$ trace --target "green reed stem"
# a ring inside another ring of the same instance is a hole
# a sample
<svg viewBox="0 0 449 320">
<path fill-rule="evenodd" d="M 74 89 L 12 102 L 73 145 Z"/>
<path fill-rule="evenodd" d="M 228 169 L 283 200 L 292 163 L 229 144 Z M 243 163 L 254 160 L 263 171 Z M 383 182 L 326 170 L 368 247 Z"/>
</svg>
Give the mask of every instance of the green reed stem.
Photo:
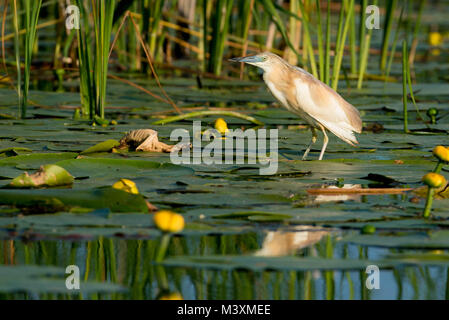
<svg viewBox="0 0 449 320">
<path fill-rule="evenodd" d="M 154 58 L 155 56 L 158 48 L 157 43 L 157 39 L 159 32 L 159 23 L 162 16 L 162 9 L 165 1 L 161 0 L 154 0 L 153 3 L 153 7 L 151 11 L 151 16 L 152 20 L 150 34 L 150 39 L 149 43 L 150 53 Z"/>
<path fill-rule="evenodd" d="M 351 14 L 350 21 L 349 37 L 350 55 L 350 73 L 352 74 L 356 74 L 357 72 L 357 62 L 356 41 L 356 31 L 355 16 L 355 12 Z M 363 21 L 360 23 L 364 23 Z"/>
<path fill-rule="evenodd" d="M 429 126 L 425 121 L 419 110 L 419 109 L 416 103 L 416 99 L 415 99 L 413 90 L 411 77 L 410 64 L 410 58 L 408 54 L 407 55 L 407 78 L 408 86 L 410 94 L 411 99 L 414 107 L 420 120 L 424 122 L 427 128 L 431 128 Z"/>
<path fill-rule="evenodd" d="M 426 202 L 423 215 L 424 218 L 428 218 L 430 215 L 432 207 L 433 200 L 435 188 L 428 187 Z"/>
<path fill-rule="evenodd" d="M 408 61 L 408 52 L 407 41 L 403 39 L 402 63 L 403 89 L 403 124 L 404 132 L 407 133 L 409 132 L 408 127 L 408 117 L 407 102 L 408 98 L 407 93 L 407 77 L 408 67 L 407 69 Z"/>
<path fill-rule="evenodd" d="M 400 14 L 395 32 L 394 38 L 390 55 L 386 69 L 385 74 L 385 83 L 386 83 L 389 76 L 396 51 L 397 46 L 397 42 L 401 27 L 402 23 L 402 19 L 405 6 L 403 6 Z"/>
<path fill-rule="evenodd" d="M 25 29 L 26 29 L 24 45 L 24 67 L 23 84 L 22 79 L 20 61 L 20 50 L 19 27 L 18 19 L 17 0 L 14 0 L 14 37 L 15 51 L 17 70 L 19 106 L 19 115 L 22 119 L 26 117 L 29 90 L 31 67 L 32 54 L 36 43 L 36 35 L 38 18 L 42 4 L 42 0 L 27 1 L 21 2 L 24 7 L 25 13 Z"/>
<path fill-rule="evenodd" d="M 396 6 L 397 0 L 388 0 L 387 3 L 386 14 L 386 18 L 384 28 L 384 32 L 382 41 L 382 45 L 380 63 L 380 68 L 382 71 L 385 70 L 387 58 L 389 43 L 390 36 L 392 28 L 394 18 L 394 14 Z"/>
<path fill-rule="evenodd" d="M 92 55 L 90 41 L 91 41 L 90 36 L 89 15 L 86 11 L 82 0 L 76 0 L 76 4 L 80 10 L 80 29 L 77 30 L 78 52 L 80 76 L 80 89 L 81 109 L 83 117 L 89 117 L 92 119 L 95 114 L 95 83 L 93 75 L 91 73 L 93 66 Z"/>
<path fill-rule="evenodd" d="M 433 171 L 435 173 L 440 173 L 445 163 L 441 161 L 440 160 L 437 164 L 437 165 Z"/>
<path fill-rule="evenodd" d="M 253 117 L 249 116 L 236 112 L 232 111 L 210 110 L 200 111 L 188 113 L 170 117 L 156 121 L 151 124 L 156 125 L 161 125 L 186 119 L 191 118 L 204 116 L 217 115 L 227 116 L 234 117 L 246 120 L 253 123 L 257 125 L 264 125 L 264 123 L 258 120 Z"/>
<path fill-rule="evenodd" d="M 315 77 L 318 77 L 317 67 L 313 50 L 313 45 L 309 29 L 309 19 L 308 14 L 304 8 L 302 1 L 299 1 L 299 4 L 303 19 L 304 37 L 305 35 L 306 40 L 304 43 L 305 48 L 303 50 L 307 50 L 309 58 L 310 58 L 310 65 L 312 73 Z"/>
<path fill-rule="evenodd" d="M 81 17 L 83 25 L 78 32 L 79 53 L 80 65 L 80 90 L 83 115 L 88 116 L 92 119 L 95 115 L 104 118 L 104 110 L 106 102 L 106 90 L 108 67 L 110 45 L 115 5 L 115 0 L 92 0 L 92 11 L 94 30 L 94 38 L 95 50 L 91 49 L 89 17 L 86 11 L 82 0 L 77 0 L 77 4 L 80 9 Z"/>
<path fill-rule="evenodd" d="M 209 66 L 208 71 L 213 73 L 216 75 L 220 75 L 221 71 L 225 44 L 227 37 L 229 27 L 230 23 L 230 19 L 232 11 L 233 0 L 218 0 L 216 5 L 215 10 L 212 15 L 212 39 L 210 45 L 210 51 Z M 205 31 L 207 35 L 207 28 Z"/>
<path fill-rule="evenodd" d="M 336 50 L 336 56 L 334 62 L 333 74 L 332 89 L 337 90 L 340 71 L 344 52 L 344 48 L 349 27 L 351 17 L 354 13 L 354 0 L 350 0 L 349 4 L 346 17 L 345 19 L 344 26 L 342 33 L 337 39 Z M 344 6 L 342 6 L 341 11 L 339 25 L 339 31 L 343 22 L 343 16 Z"/>
<path fill-rule="evenodd" d="M 360 56 L 359 69 L 357 86 L 358 90 L 362 88 L 364 78 L 368 62 L 369 56 L 369 51 L 371 44 L 371 40 L 373 28 L 368 29 L 368 35 L 365 31 L 366 25 L 365 27 L 366 14 L 367 0 L 363 0 L 362 7 L 362 12 L 361 17 L 362 19 L 360 25 Z M 373 5 L 377 5 L 377 0 L 373 1 Z"/>
<path fill-rule="evenodd" d="M 409 57 L 409 64 L 413 65 L 416 50 L 418 43 L 418 33 L 421 26 L 422 13 L 426 3 L 426 0 L 421 0 L 420 3 L 418 11 L 418 15 L 415 22 L 415 26 L 412 39 L 411 42 L 411 53 Z"/>
<path fill-rule="evenodd" d="M 158 248 L 155 259 L 156 262 L 162 262 L 165 256 L 170 242 L 171 236 L 172 235 L 168 233 L 164 233 L 161 239 L 161 241 Z"/>
<path fill-rule="evenodd" d="M 296 49 L 290 40 L 288 36 L 287 30 L 275 6 L 274 1 L 270 0 L 259 0 L 263 7 L 265 11 L 265 16 L 269 18 L 276 26 L 278 30 L 281 34 L 283 39 L 289 47 L 297 56 L 299 62 L 303 64 L 303 60 L 301 56 Z M 302 21 L 304 19 L 298 19 Z M 256 15 L 253 16 L 256 18 Z M 256 10 L 253 12 L 257 12 Z M 298 3 L 302 4 L 301 2 Z M 298 18 L 300 17 L 295 17 Z"/>
<path fill-rule="evenodd" d="M 324 77 L 324 81 L 328 86 L 330 83 L 330 62 L 331 40 L 331 17 L 330 0 L 327 0 L 327 5 L 326 26 L 326 41 L 325 58 Z"/>
<path fill-rule="evenodd" d="M 18 109 L 19 117 L 21 117 L 23 113 L 22 108 L 23 107 L 22 102 L 23 97 L 22 94 L 21 75 L 20 54 L 20 47 L 19 32 L 18 19 L 17 0 L 14 0 L 13 4 L 14 8 L 14 14 L 13 18 L 14 24 L 14 44 L 16 61 L 17 75 L 17 81 L 18 103 Z"/>
<path fill-rule="evenodd" d="M 324 82 L 325 81 L 324 66 L 324 61 L 325 57 L 324 57 L 323 36 L 323 24 L 321 21 L 321 9 L 320 0 L 316 0 L 317 22 L 317 31 L 318 53 L 318 61 L 320 73 L 320 80 Z"/>
<path fill-rule="evenodd" d="M 362 49 L 364 48 L 365 44 L 366 27 L 365 23 L 366 19 L 366 9 L 368 4 L 368 0 L 360 0 L 360 7 L 359 20 L 360 18 L 359 25 L 359 72 L 360 70 L 360 64 L 362 60 Z"/>
</svg>

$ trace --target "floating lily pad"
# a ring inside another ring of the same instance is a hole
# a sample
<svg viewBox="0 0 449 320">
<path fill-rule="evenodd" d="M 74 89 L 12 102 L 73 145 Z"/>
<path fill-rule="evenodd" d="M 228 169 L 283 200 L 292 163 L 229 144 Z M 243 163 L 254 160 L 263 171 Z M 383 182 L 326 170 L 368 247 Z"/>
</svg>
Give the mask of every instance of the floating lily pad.
<svg viewBox="0 0 449 320">
<path fill-rule="evenodd" d="M 87 154 L 99 152 L 108 152 L 112 150 L 112 148 L 119 146 L 121 144 L 116 140 L 110 139 L 95 145 L 81 152 L 80 154 L 84 155 Z"/>
<path fill-rule="evenodd" d="M 33 188 L 47 186 L 49 187 L 71 185 L 74 181 L 74 177 L 63 168 L 56 165 L 48 164 L 50 165 L 44 165 L 36 172 L 30 175 L 26 172 L 19 176 L 13 179 L 7 187 L 14 188 Z"/>
<path fill-rule="evenodd" d="M 120 292 L 125 290 L 125 288 L 116 284 L 105 282 L 81 282 L 79 290 L 68 290 L 66 286 L 66 278 L 65 269 L 56 267 L 46 266 L 22 265 L 6 266 L 2 265 L 0 268 L 0 292 L 5 293 L 25 292 L 34 294 L 39 293 L 58 293 L 71 294 L 88 293 L 111 292 Z"/>
<path fill-rule="evenodd" d="M 80 207 L 96 209 L 107 208 L 114 212 L 149 212 L 145 200 L 142 195 L 131 194 L 127 192 L 110 187 L 84 190 L 74 190 L 54 189 L 44 190 L 46 189 L 32 190 L 0 190 L 0 203 L 6 205 L 11 205 L 25 207 L 40 206 L 45 205 L 49 206 L 53 204 L 59 207 Z"/>
<path fill-rule="evenodd" d="M 168 266 L 214 269 L 226 270 L 239 269 L 244 269 L 253 271 L 274 270 L 359 270 L 364 269 L 369 265 L 375 264 L 380 268 L 391 268 L 394 264 L 391 262 L 358 260 L 356 259 L 333 259 L 288 257 L 271 257 L 249 256 L 242 255 L 238 256 L 231 255 L 227 256 L 208 256 L 179 256 L 167 259 L 162 262 L 163 265 Z"/>
</svg>

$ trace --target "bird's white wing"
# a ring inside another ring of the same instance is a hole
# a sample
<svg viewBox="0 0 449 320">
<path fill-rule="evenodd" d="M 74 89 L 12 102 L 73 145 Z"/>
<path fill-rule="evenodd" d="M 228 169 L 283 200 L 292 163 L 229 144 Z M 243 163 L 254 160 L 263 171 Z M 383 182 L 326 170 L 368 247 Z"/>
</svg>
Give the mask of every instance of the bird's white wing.
<svg viewBox="0 0 449 320">
<path fill-rule="evenodd" d="M 296 88 L 296 100 L 299 108 L 325 127 L 343 140 L 351 144 L 357 142 L 353 132 L 361 132 L 362 125 L 359 113 L 352 105 L 348 103 L 332 89 L 309 74 L 298 69 L 298 75 L 294 81 Z"/>
</svg>

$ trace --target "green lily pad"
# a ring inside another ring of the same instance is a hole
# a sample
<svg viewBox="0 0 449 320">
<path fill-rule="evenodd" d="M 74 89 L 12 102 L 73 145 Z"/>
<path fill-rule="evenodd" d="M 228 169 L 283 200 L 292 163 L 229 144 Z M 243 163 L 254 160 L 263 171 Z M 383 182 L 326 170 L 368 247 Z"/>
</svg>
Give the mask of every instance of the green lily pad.
<svg viewBox="0 0 449 320">
<path fill-rule="evenodd" d="M 49 206 L 51 205 L 59 207 L 79 207 L 95 209 L 108 208 L 113 212 L 139 212 L 144 213 L 148 212 L 148 208 L 142 195 L 130 193 L 110 187 L 103 188 L 76 190 L 53 189 L 23 190 L 0 190 L 0 204 L 29 207 L 36 206 Z"/>
<path fill-rule="evenodd" d="M 364 269 L 369 265 L 376 264 L 380 268 L 390 268 L 394 266 L 394 263 L 385 261 L 373 261 L 350 259 L 331 259 L 308 257 L 309 258 L 289 257 L 270 257 L 250 256 L 244 255 L 238 256 L 234 255 L 220 256 L 209 255 L 211 256 L 179 256 L 168 258 L 161 263 L 166 266 L 200 268 L 226 270 L 243 269 L 254 271 L 273 270 L 359 270 Z"/>
<path fill-rule="evenodd" d="M 66 286 L 66 276 L 64 268 L 47 266 L 25 265 L 20 265 L 8 266 L 0 265 L 0 292 L 5 293 L 23 292 L 34 293 L 71 293 L 75 294 L 84 293 L 115 292 L 124 291 L 125 288 L 117 284 L 105 282 L 81 282 L 79 290 L 68 290 Z"/>
<path fill-rule="evenodd" d="M 121 144 L 116 140 L 110 139 L 95 145 L 85 150 L 80 153 L 82 155 L 99 152 L 108 152 L 112 150 L 112 148 L 119 146 Z"/>
<path fill-rule="evenodd" d="M 49 165 L 44 165 L 35 173 L 30 175 L 26 172 L 17 177 L 13 179 L 7 187 L 12 188 L 33 188 L 46 186 L 50 187 L 70 185 L 73 184 L 74 180 L 73 176 L 63 168 L 57 165 L 47 164 Z"/>
</svg>

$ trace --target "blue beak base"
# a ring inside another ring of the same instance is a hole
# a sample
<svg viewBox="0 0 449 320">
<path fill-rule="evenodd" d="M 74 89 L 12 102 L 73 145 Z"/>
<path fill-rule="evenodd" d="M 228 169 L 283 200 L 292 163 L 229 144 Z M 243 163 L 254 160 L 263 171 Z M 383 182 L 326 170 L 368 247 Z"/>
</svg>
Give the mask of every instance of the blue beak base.
<svg viewBox="0 0 449 320">
<path fill-rule="evenodd" d="M 245 57 L 238 57 L 229 59 L 229 61 L 236 62 L 250 63 L 254 63 L 261 62 L 261 57 L 257 56 L 249 56 Z"/>
</svg>

